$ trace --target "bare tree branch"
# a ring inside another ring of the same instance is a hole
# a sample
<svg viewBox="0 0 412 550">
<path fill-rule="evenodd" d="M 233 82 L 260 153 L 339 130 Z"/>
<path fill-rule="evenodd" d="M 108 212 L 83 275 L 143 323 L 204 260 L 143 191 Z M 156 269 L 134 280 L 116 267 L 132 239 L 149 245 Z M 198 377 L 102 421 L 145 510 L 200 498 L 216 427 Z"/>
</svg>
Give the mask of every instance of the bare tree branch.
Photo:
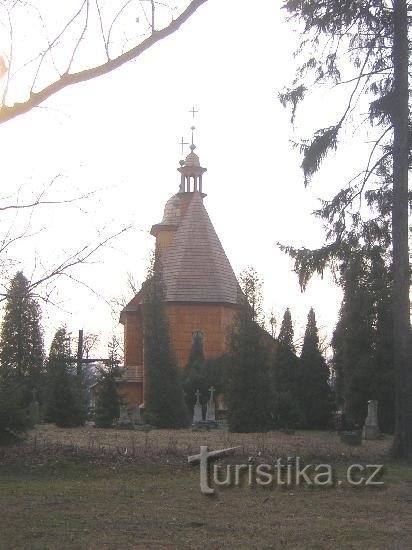
<svg viewBox="0 0 412 550">
<path fill-rule="evenodd" d="M 105 36 L 103 23 L 99 2 L 99 0 L 95 0 L 97 12 L 98 12 L 99 21 L 102 39 L 103 41 L 107 60 L 110 60 L 108 46 L 108 41 Z"/>
<path fill-rule="evenodd" d="M 29 97 L 26 101 L 9 106 L 4 104 L 0 110 L 0 123 L 3 123 L 28 112 L 39 105 L 58 92 L 72 85 L 90 80 L 109 73 L 136 58 L 155 44 L 178 30 L 182 24 L 186 22 L 206 0 L 192 0 L 186 9 L 174 20 L 166 27 L 161 30 L 152 32 L 153 33 L 139 44 L 113 59 L 109 59 L 104 63 L 94 67 L 86 69 L 73 73 L 69 72 L 72 63 L 70 62 L 68 69 L 58 80 L 48 85 L 41 90 L 36 92 L 32 90 Z M 109 42 L 110 34 L 110 29 L 107 41 Z M 77 50 L 79 41 L 74 49 Z"/>
<path fill-rule="evenodd" d="M 95 244 L 87 244 L 71 254 L 60 263 L 46 270 L 46 272 L 40 277 L 30 283 L 30 292 L 46 282 L 51 281 L 63 275 L 70 278 L 75 279 L 68 271 L 78 265 L 87 263 L 95 253 L 126 232 L 131 228 L 127 226 L 112 234 L 104 238 L 99 242 Z M 4 300 L 6 296 L 5 294 L 0 295 L 0 302 Z"/>
</svg>

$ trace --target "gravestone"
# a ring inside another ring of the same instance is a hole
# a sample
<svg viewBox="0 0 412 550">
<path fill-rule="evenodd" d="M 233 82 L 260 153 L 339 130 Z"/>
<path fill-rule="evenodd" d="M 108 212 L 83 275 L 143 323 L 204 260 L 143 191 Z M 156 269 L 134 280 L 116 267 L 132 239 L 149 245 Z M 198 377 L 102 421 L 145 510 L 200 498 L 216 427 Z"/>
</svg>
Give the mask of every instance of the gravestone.
<svg viewBox="0 0 412 550">
<path fill-rule="evenodd" d="M 118 421 L 118 425 L 121 426 L 131 426 L 132 424 L 126 407 L 125 406 L 121 406 L 120 409 L 120 416 Z"/>
<path fill-rule="evenodd" d="M 133 425 L 138 425 L 142 424 L 140 409 L 137 405 L 136 407 L 131 407 L 128 411 L 128 415 L 130 420 Z"/>
<path fill-rule="evenodd" d="M 206 421 L 210 422 L 214 422 L 216 421 L 215 408 L 214 396 L 215 388 L 212 386 L 209 390 L 210 394 L 210 398 L 207 404 L 206 417 Z"/>
<path fill-rule="evenodd" d="M 368 403 L 368 414 L 366 419 L 363 430 L 363 438 L 366 440 L 374 440 L 380 438 L 380 433 L 378 421 L 378 401 L 374 400 L 370 400 Z"/>
<path fill-rule="evenodd" d="M 201 407 L 200 398 L 200 392 L 198 389 L 195 394 L 196 398 L 196 402 L 194 406 L 193 419 L 192 424 L 197 424 L 198 422 L 202 422 L 203 418 L 202 405 Z"/>
</svg>

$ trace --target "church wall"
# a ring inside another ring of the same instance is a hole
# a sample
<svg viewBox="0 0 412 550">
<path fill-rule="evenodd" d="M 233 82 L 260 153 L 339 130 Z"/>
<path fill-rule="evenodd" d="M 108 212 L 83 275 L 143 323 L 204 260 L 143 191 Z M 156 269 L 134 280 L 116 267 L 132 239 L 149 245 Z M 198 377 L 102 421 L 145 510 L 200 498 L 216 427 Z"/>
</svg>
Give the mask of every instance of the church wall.
<svg viewBox="0 0 412 550">
<path fill-rule="evenodd" d="M 166 308 L 170 326 L 171 339 L 176 353 L 179 368 L 183 368 L 186 366 L 192 343 L 192 336 L 195 331 L 202 331 L 204 338 L 204 353 L 207 358 L 213 358 L 218 357 L 227 351 L 227 344 L 226 337 L 228 330 L 232 324 L 233 319 L 237 306 L 216 304 L 179 304 L 167 303 Z"/>
<path fill-rule="evenodd" d="M 139 366 L 143 365 L 143 334 L 141 317 L 138 312 L 129 312 L 125 314 L 124 329 L 124 362 L 125 366 Z"/>
<path fill-rule="evenodd" d="M 237 307 L 233 305 L 225 304 L 166 303 L 166 311 L 170 326 L 170 336 L 176 355 L 178 367 L 183 369 L 187 363 L 192 343 L 193 332 L 199 331 L 203 332 L 205 358 L 217 358 L 227 351 L 227 335 L 232 323 Z M 140 312 L 136 311 L 124 312 L 123 318 L 124 328 L 124 366 L 143 366 L 143 328 Z M 143 401 L 144 395 L 143 384 L 139 382 L 126 382 L 119 383 L 119 391 L 124 397 L 129 406 L 140 405 Z"/>
<path fill-rule="evenodd" d="M 125 402 L 128 407 L 139 406 L 143 401 L 143 383 L 126 382 L 118 383 L 118 392 L 121 398 L 121 400 Z"/>
</svg>

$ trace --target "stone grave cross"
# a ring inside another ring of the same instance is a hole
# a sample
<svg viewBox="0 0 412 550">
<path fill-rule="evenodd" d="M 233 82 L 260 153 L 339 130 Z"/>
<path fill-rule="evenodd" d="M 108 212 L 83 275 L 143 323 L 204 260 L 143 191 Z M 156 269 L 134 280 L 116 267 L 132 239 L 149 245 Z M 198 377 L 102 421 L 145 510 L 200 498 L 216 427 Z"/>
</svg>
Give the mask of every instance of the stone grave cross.
<svg viewBox="0 0 412 550">
<path fill-rule="evenodd" d="M 200 399 L 200 395 L 201 395 L 199 390 L 198 389 L 195 393 L 196 398 L 196 402 L 194 406 L 193 418 L 192 423 L 195 424 L 199 422 L 202 422 L 203 418 L 202 405 L 201 407 Z"/>
<path fill-rule="evenodd" d="M 207 404 L 206 419 L 206 421 L 209 421 L 216 422 L 214 397 L 215 389 L 212 385 L 209 389 L 210 394 L 210 398 Z"/>
</svg>

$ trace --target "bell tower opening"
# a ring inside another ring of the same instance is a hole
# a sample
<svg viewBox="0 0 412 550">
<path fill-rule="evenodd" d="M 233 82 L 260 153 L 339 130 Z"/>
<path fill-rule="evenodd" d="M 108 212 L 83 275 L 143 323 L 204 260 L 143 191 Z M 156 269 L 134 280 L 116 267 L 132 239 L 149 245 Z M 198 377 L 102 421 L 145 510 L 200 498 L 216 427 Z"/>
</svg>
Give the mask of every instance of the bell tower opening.
<svg viewBox="0 0 412 550">
<path fill-rule="evenodd" d="M 191 126 L 192 136 L 192 142 L 190 146 L 190 151 L 185 160 L 180 160 L 180 168 L 177 168 L 181 175 L 181 181 L 179 189 L 179 193 L 186 193 L 199 192 L 203 195 L 203 183 L 202 179 L 203 175 L 208 169 L 201 167 L 199 157 L 194 151 L 196 147 L 193 134 L 195 127 Z"/>
</svg>

